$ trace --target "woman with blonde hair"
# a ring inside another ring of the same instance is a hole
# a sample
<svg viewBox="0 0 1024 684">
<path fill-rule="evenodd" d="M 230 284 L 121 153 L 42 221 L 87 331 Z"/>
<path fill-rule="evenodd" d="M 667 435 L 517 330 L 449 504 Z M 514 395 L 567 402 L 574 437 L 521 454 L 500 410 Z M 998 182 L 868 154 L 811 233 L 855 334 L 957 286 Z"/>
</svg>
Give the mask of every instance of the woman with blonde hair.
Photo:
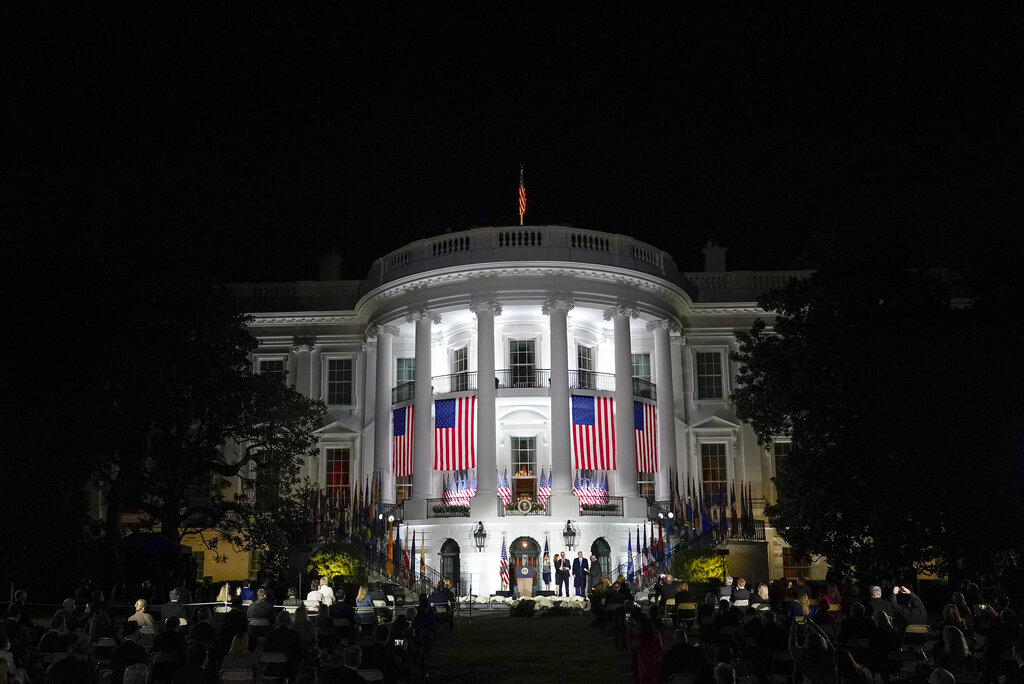
<svg viewBox="0 0 1024 684">
<path fill-rule="evenodd" d="M 148 604 L 146 600 L 140 598 L 135 602 L 134 607 L 136 612 L 128 618 L 128 621 L 135 622 L 141 627 L 155 628 L 155 622 L 152 616 L 145 612 Z"/>
<path fill-rule="evenodd" d="M 974 671 L 974 664 L 972 656 L 963 633 L 953 625 L 947 625 L 942 630 L 942 644 L 936 647 L 933 654 L 934 661 L 937 667 L 941 667 L 953 672 L 967 672 Z"/>
<path fill-rule="evenodd" d="M 769 604 L 770 598 L 768 586 L 764 583 L 758 583 L 756 590 L 756 596 L 755 603 Z"/>
<path fill-rule="evenodd" d="M 233 638 L 228 652 L 224 657 L 220 670 L 248 670 L 255 673 L 257 671 L 258 657 L 256 652 L 249 650 L 249 645 L 248 634 L 245 632 L 238 632 Z"/>
<path fill-rule="evenodd" d="M 356 606 L 359 607 L 372 606 L 372 600 L 369 595 L 369 588 L 365 585 L 359 586 L 359 589 L 356 598 Z"/>
</svg>

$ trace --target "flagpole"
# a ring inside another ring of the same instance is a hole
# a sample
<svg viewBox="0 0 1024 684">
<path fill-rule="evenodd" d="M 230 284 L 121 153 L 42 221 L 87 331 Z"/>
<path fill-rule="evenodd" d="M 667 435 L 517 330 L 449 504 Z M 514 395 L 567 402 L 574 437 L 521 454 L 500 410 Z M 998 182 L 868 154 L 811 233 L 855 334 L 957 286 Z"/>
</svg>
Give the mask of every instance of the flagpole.
<svg viewBox="0 0 1024 684">
<path fill-rule="evenodd" d="M 519 200 L 520 225 L 524 225 L 524 218 L 526 203 L 525 189 L 523 175 L 524 164 L 521 163 L 520 168 Z"/>
</svg>

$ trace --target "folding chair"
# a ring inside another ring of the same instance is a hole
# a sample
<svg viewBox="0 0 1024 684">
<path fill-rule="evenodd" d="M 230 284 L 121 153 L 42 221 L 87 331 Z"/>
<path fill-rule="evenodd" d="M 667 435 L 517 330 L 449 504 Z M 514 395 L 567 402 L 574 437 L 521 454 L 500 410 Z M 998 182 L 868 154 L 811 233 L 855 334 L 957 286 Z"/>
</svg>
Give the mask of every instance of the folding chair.
<svg viewBox="0 0 1024 684">
<path fill-rule="evenodd" d="M 358 674 L 365 680 L 369 682 L 378 681 L 383 681 L 384 677 L 382 671 L 377 669 L 359 669 Z"/>
<path fill-rule="evenodd" d="M 243 669 L 229 669 L 220 671 L 220 680 L 222 683 L 235 682 L 254 682 L 254 675 L 252 671 Z"/>
<path fill-rule="evenodd" d="M 169 682 L 173 676 L 174 672 L 179 668 L 182 663 L 181 657 L 175 652 L 169 652 L 159 651 L 150 653 L 151 677 L 151 682 Z"/>
<path fill-rule="evenodd" d="M 269 632 L 271 627 L 269 618 L 250 618 L 247 623 L 247 630 L 251 639 L 258 639 L 265 636 Z"/>
<path fill-rule="evenodd" d="M 113 651 L 117 644 L 116 639 L 105 637 L 97 640 L 93 645 L 93 655 L 96 660 L 101 661 L 109 661 Z"/>
<path fill-rule="evenodd" d="M 905 646 L 916 647 L 922 647 L 932 639 L 928 625 L 915 624 L 911 624 L 906 626 L 903 636 L 902 642 Z"/>
<path fill-rule="evenodd" d="M 260 674 L 259 681 L 263 684 L 284 684 L 287 680 L 287 655 L 280 653 L 263 653 L 259 656 L 258 663 Z"/>
<path fill-rule="evenodd" d="M 692 603 L 681 603 L 676 606 L 676 609 L 679 621 L 683 624 L 684 629 L 688 626 L 692 629 L 697 617 L 697 608 L 696 604 L 691 602 Z"/>
<path fill-rule="evenodd" d="M 662 618 L 665 621 L 673 621 L 673 616 L 675 612 L 676 608 L 676 603 L 674 597 L 666 599 L 663 611 Z"/>
<path fill-rule="evenodd" d="M 355 613 L 356 623 L 362 631 L 368 628 L 374 628 L 377 623 L 377 618 L 375 610 L 373 606 L 359 606 L 355 608 Z"/>
<path fill-rule="evenodd" d="M 744 608 L 749 607 L 749 599 L 738 599 L 731 604 L 734 606 L 740 608 Z"/>
<path fill-rule="evenodd" d="M 792 682 L 795 670 L 795 664 L 791 655 L 788 651 L 777 651 L 772 656 L 771 668 L 768 677 L 769 684 L 789 684 Z"/>
<path fill-rule="evenodd" d="M 922 663 L 926 661 L 924 654 L 919 650 L 905 650 L 894 650 L 889 653 L 887 660 L 887 669 L 890 679 L 901 680 L 912 680 L 916 675 L 918 664 Z"/>
<path fill-rule="evenodd" d="M 983 678 L 982 673 L 976 672 L 953 672 L 956 684 L 982 684 Z"/>
</svg>

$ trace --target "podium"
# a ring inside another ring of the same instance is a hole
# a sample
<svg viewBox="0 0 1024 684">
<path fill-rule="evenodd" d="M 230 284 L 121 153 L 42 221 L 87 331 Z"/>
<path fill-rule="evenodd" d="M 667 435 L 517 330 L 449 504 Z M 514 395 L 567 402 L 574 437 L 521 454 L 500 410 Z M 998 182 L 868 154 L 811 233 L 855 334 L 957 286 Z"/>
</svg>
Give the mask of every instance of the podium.
<svg viewBox="0 0 1024 684">
<path fill-rule="evenodd" d="M 528 565 L 523 565 L 518 567 L 516 571 L 519 596 L 523 598 L 532 596 L 532 591 L 535 574 L 535 569 Z"/>
</svg>

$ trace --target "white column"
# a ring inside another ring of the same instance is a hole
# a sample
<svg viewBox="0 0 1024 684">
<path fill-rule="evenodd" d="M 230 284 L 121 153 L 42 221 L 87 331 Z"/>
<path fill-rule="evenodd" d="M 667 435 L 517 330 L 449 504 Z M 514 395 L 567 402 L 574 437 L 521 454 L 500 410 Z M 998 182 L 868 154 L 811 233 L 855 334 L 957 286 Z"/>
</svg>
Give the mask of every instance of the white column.
<svg viewBox="0 0 1024 684">
<path fill-rule="evenodd" d="M 297 355 L 298 347 L 294 347 L 289 352 L 286 359 L 287 383 L 288 387 L 296 388 L 297 364 Z"/>
<path fill-rule="evenodd" d="M 477 375 L 478 379 L 477 400 L 477 496 L 491 511 L 494 507 L 494 500 L 497 495 L 495 479 L 493 477 L 496 467 L 496 453 L 497 449 L 495 413 L 496 398 L 495 383 L 495 316 L 501 314 L 502 309 L 500 304 L 494 301 L 473 303 L 470 308 L 477 315 Z"/>
<path fill-rule="evenodd" d="M 551 359 L 551 378 L 550 389 L 551 411 L 551 449 L 552 461 L 551 468 L 555 471 L 552 492 L 555 495 L 572 493 L 571 449 L 568 369 L 569 365 L 567 323 L 567 313 L 574 307 L 573 300 L 564 298 L 556 298 L 547 300 L 542 308 L 543 313 L 549 316 Z"/>
<path fill-rule="evenodd" d="M 669 481 L 669 470 L 679 471 L 675 437 L 674 400 L 672 358 L 669 332 L 677 326 L 669 320 L 660 320 L 649 323 L 647 329 L 654 332 L 657 401 L 658 470 L 655 481 L 656 500 L 669 500 L 674 482 Z M 685 487 L 685 479 L 680 478 L 680 493 Z"/>
<path fill-rule="evenodd" d="M 414 398 L 415 402 L 414 419 L 413 497 L 421 500 L 433 497 L 433 442 L 432 409 L 431 324 L 440 324 L 441 316 L 424 310 L 408 315 L 407 320 L 415 323 L 415 379 Z"/>
<path fill-rule="evenodd" d="M 383 495 L 385 503 L 393 503 L 395 496 L 395 479 L 390 460 L 391 450 L 391 390 L 393 385 L 392 372 L 392 340 L 398 333 L 397 328 L 384 325 L 376 325 L 369 328 L 367 336 L 376 336 L 375 372 L 374 427 L 374 471 L 383 473 L 382 483 Z"/>
<path fill-rule="evenodd" d="M 296 391 L 307 397 L 312 397 L 313 388 L 312 355 L 316 347 L 315 343 L 307 342 L 300 342 L 292 345 L 292 353 L 290 357 L 296 360 L 290 364 L 294 367 L 295 378 L 290 378 Z"/>
<path fill-rule="evenodd" d="M 604 312 L 605 320 L 612 319 L 614 326 L 614 351 L 616 386 L 614 396 L 615 402 L 616 457 L 617 463 L 616 490 L 615 494 L 621 496 L 637 496 L 637 478 L 634 416 L 633 409 L 632 359 L 631 355 L 630 318 L 638 318 L 637 309 L 623 306 L 619 306 Z"/>
<path fill-rule="evenodd" d="M 310 392 L 309 397 L 318 401 L 321 397 L 323 380 L 322 375 L 321 350 L 319 345 L 314 344 L 310 356 Z"/>
</svg>

